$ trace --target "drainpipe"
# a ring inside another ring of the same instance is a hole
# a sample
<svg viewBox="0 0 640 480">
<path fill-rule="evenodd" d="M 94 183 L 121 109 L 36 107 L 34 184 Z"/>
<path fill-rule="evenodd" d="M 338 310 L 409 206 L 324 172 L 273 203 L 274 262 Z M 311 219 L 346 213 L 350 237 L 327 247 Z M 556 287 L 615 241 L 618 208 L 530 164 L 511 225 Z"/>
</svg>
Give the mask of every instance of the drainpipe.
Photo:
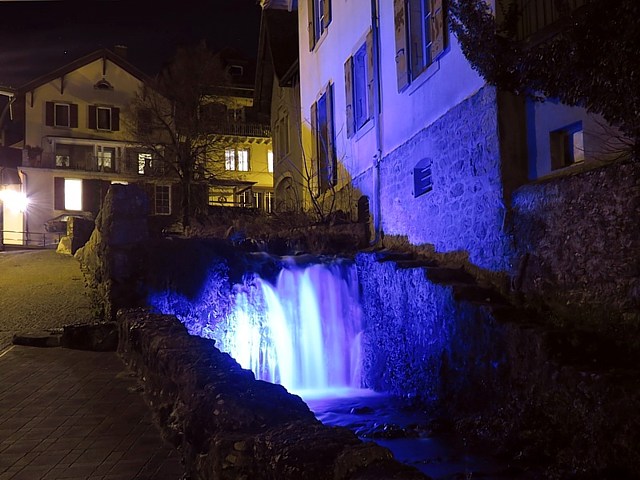
<svg viewBox="0 0 640 480">
<path fill-rule="evenodd" d="M 374 246 L 381 240 L 381 211 L 380 188 L 380 165 L 382 157 L 381 124 L 381 84 L 380 80 L 379 25 L 379 9 L 378 0 L 371 0 L 371 20 L 373 44 L 374 107 L 375 127 L 376 154 L 374 154 L 372 167 L 373 185 L 374 236 L 369 245 Z"/>
</svg>

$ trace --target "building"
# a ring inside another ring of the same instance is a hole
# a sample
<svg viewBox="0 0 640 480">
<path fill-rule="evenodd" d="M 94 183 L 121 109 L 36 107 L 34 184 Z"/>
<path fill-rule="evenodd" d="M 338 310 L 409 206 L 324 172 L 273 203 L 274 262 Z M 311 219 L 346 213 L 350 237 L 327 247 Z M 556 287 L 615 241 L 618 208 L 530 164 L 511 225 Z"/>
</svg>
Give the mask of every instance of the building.
<svg viewBox="0 0 640 480">
<path fill-rule="evenodd" d="M 11 117 L 4 116 L 3 130 L 6 146 L 22 151 L 22 160 L 17 169 L 21 192 L 26 196 L 28 204 L 18 217 L 11 217 L 12 232 L 4 233 L 5 244 L 47 245 L 57 243 L 59 234 L 46 235 L 51 230 L 69 215 L 94 218 L 111 183 L 143 183 L 151 194 L 152 215 L 171 215 L 175 204 L 172 198 L 173 180 L 167 177 L 154 175 L 151 155 L 137 147 L 130 131 L 131 122 L 127 110 L 132 100 L 147 80 L 146 76 L 123 58 L 127 51 L 121 47 L 118 53 L 105 49 L 94 52 L 30 82 L 16 90 Z M 3 230 L 8 230 L 6 216 Z"/>
<path fill-rule="evenodd" d="M 224 74 L 224 84 L 214 86 L 205 103 L 206 113 L 211 119 L 212 145 L 217 146 L 210 161 L 219 164 L 221 168 L 210 168 L 214 173 L 209 180 L 208 203 L 212 206 L 232 206 L 258 209 L 268 213 L 273 212 L 273 177 L 274 165 L 272 149 L 271 132 L 268 121 L 253 108 L 254 97 L 255 65 L 233 49 L 225 49 L 216 54 Z"/>
<path fill-rule="evenodd" d="M 432 245 L 436 252 L 463 252 L 472 264 L 493 271 L 512 271 L 513 254 L 506 222 L 513 190 L 530 181 L 558 174 L 601 158 L 603 139 L 596 127 L 601 121 L 581 108 L 564 106 L 550 99 L 543 103 L 519 98 L 492 87 L 472 69 L 454 35 L 447 30 L 446 8 L 440 0 L 350 1 L 312 0 L 299 2 L 298 15 L 300 88 L 302 127 L 300 132 L 309 171 L 308 185 L 315 199 L 338 198 L 339 209 L 353 210 L 359 199 L 368 198 L 377 235 L 404 237 L 413 245 Z M 542 2 L 529 2 L 537 5 L 542 10 Z"/>
<path fill-rule="evenodd" d="M 273 136 L 275 210 L 279 212 L 294 211 L 302 211 L 309 205 L 308 192 L 304 187 L 305 171 L 300 133 L 302 125 L 300 114 L 300 82 L 298 66 L 298 38 L 297 11 L 290 1 L 263 2 L 259 41 L 254 105 L 262 118 L 269 119 Z"/>
</svg>

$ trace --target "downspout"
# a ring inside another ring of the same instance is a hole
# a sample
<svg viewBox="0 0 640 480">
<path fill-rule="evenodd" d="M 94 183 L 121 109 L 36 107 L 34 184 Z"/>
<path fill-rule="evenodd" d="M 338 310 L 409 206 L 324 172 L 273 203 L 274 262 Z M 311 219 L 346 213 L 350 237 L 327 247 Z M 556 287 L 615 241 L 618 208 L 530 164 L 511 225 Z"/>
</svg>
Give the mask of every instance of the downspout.
<svg viewBox="0 0 640 480">
<path fill-rule="evenodd" d="M 381 122 L 382 115 L 381 110 L 381 84 L 380 80 L 379 25 L 379 11 L 378 0 L 371 0 L 371 21 L 373 46 L 374 106 L 375 128 L 376 154 L 374 154 L 372 167 L 373 187 L 372 191 L 374 218 L 373 216 L 374 230 L 374 237 L 370 242 L 370 246 L 375 246 L 381 239 L 382 222 L 381 217 L 380 182 L 380 165 L 382 157 Z"/>
</svg>

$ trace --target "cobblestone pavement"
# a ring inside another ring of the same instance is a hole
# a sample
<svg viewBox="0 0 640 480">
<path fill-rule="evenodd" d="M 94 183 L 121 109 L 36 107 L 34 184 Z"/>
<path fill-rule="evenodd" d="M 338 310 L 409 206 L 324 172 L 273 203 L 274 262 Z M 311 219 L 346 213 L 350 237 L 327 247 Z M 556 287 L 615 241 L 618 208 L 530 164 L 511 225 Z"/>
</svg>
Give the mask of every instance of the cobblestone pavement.
<svg viewBox="0 0 640 480">
<path fill-rule="evenodd" d="M 52 250 L 34 250 L 8 251 L 0 252 L 0 349 L 10 345 L 14 334 L 60 328 L 66 324 L 85 323 L 93 319 L 93 311 L 89 297 L 85 290 L 83 278 L 78 261 L 70 256 L 58 254 Z"/>
<path fill-rule="evenodd" d="M 0 480 L 179 480 L 185 475 L 179 455 L 168 443 L 164 442 L 144 400 L 136 378 L 131 376 L 116 353 L 102 353 L 56 348 L 40 348 L 9 345 L 14 334 L 55 329 L 67 324 L 80 323 L 93 320 L 89 298 L 85 291 L 78 262 L 72 257 L 60 255 L 52 251 L 25 251 L 21 252 L 0 252 Z"/>
</svg>

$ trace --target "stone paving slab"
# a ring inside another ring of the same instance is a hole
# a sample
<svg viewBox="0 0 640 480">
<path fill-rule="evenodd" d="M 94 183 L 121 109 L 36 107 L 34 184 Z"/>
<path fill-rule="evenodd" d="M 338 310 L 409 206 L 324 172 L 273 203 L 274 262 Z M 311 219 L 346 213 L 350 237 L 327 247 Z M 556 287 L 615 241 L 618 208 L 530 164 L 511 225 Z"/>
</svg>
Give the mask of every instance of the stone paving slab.
<svg viewBox="0 0 640 480">
<path fill-rule="evenodd" d="M 139 390 L 137 380 L 127 372 L 126 367 L 115 353 L 104 353 L 56 348 L 39 348 L 23 346 L 13 346 L 0 351 L 0 480 L 180 480 L 185 475 L 179 454 L 163 439 Z"/>
</svg>

